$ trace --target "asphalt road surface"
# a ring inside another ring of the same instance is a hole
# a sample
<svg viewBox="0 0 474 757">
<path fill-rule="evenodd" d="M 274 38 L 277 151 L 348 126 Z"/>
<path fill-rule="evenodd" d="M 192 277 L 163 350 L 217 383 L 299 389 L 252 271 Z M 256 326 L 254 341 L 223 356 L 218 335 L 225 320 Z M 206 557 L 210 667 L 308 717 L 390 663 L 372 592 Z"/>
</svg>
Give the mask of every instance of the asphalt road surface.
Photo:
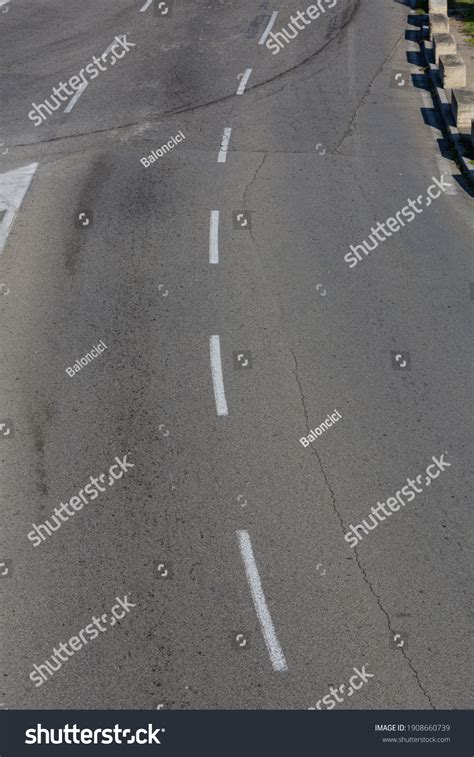
<svg viewBox="0 0 474 757">
<path fill-rule="evenodd" d="M 333 709 L 468 708 L 468 518 L 470 253 L 473 239 L 472 198 L 449 155 L 417 54 L 415 19 L 398 0 L 337 0 L 274 54 L 265 44 L 303 5 L 286 0 L 177 0 L 164 3 L 127 0 L 12 0 L 1 7 L 0 238 L 1 410 L 0 414 L 2 667 L 0 706 L 11 708 Z M 345 258 L 349 251 L 433 184 L 434 177 L 451 185 L 351 268 Z M 125 53 L 40 119 L 29 116 L 54 90 L 112 47 L 118 35 Z M 378 520 L 353 548 L 345 534 L 419 475 L 415 496 Z M 300 441 L 332 414 L 336 418 L 307 445 Z M 43 665 L 74 636 L 61 664 Z M 117 596 L 126 606 L 119 621 L 111 615 Z M 425 472 L 434 457 L 441 462 L 431 483 Z M 146 158 L 180 134 L 154 163 Z M 108 472 L 117 457 L 123 463 L 115 481 Z M 355 667 L 362 673 L 357 686 L 348 684 Z"/>
</svg>

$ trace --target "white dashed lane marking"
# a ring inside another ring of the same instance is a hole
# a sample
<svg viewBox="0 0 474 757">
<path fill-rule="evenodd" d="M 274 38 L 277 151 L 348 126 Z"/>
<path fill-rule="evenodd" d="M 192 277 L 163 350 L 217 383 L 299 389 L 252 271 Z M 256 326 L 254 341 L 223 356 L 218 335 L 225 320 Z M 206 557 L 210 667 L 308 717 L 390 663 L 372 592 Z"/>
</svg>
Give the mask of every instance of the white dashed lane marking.
<svg viewBox="0 0 474 757">
<path fill-rule="evenodd" d="M 226 162 L 228 148 L 230 140 L 232 129 L 231 127 L 225 127 L 221 143 L 220 151 L 219 152 L 217 161 L 221 163 Z"/>
<path fill-rule="evenodd" d="M 259 45 L 263 45 L 271 30 L 273 26 L 278 15 L 278 11 L 274 11 L 276 12 L 273 12 L 268 24 L 260 39 L 258 43 Z"/>
<path fill-rule="evenodd" d="M 245 92 L 245 87 L 251 74 L 252 70 L 251 68 L 248 68 L 243 75 L 236 93 L 237 95 L 241 95 Z"/>
<path fill-rule="evenodd" d="M 266 601 L 264 594 L 249 535 L 247 531 L 237 531 L 237 536 L 247 579 L 255 609 L 261 628 L 263 636 L 272 665 L 274 670 L 279 672 L 288 670 L 288 666 L 278 639 Z"/>
<path fill-rule="evenodd" d="M 83 83 L 77 91 L 71 100 L 65 108 L 63 113 L 69 113 L 74 107 L 76 103 L 88 85 L 88 82 L 83 82 Z"/>
<path fill-rule="evenodd" d="M 219 260 L 218 235 L 219 219 L 219 210 L 212 210 L 210 217 L 210 224 L 209 247 L 209 260 L 210 264 L 218 264 Z"/>
<path fill-rule="evenodd" d="M 217 416 L 228 416 L 228 408 L 225 396 L 220 346 L 220 339 L 218 335 L 214 335 L 210 337 L 210 357 L 211 369 Z"/>
</svg>

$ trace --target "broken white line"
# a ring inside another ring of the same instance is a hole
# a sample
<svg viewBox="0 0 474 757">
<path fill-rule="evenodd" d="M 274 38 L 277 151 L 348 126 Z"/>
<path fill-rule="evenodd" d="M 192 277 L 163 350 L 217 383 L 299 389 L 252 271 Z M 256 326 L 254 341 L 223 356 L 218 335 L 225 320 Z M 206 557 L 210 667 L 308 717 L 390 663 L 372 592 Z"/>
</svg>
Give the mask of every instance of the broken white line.
<svg viewBox="0 0 474 757">
<path fill-rule="evenodd" d="M 209 260 L 210 264 L 218 264 L 219 260 L 218 239 L 219 215 L 219 210 L 212 210 L 210 217 L 210 225 L 209 248 Z"/>
<path fill-rule="evenodd" d="M 237 95 L 241 95 L 244 93 L 245 87 L 251 74 L 252 70 L 251 68 L 248 68 L 243 75 L 236 93 Z"/>
<path fill-rule="evenodd" d="M 88 82 L 83 82 L 83 83 L 80 87 L 76 92 L 76 93 L 68 104 L 64 109 L 64 113 L 69 113 L 73 108 L 81 95 L 88 85 Z"/>
<path fill-rule="evenodd" d="M 272 15 L 267 26 L 260 39 L 258 43 L 260 45 L 264 44 L 264 43 L 272 28 L 278 15 L 278 12 L 274 11 Z"/>
<path fill-rule="evenodd" d="M 272 665 L 275 671 L 287 671 L 288 667 L 281 647 L 277 638 L 275 629 L 266 602 L 260 578 L 255 560 L 249 535 L 247 531 L 237 531 L 237 536 L 246 574 L 257 616 L 260 623 L 264 639 Z"/>
<path fill-rule="evenodd" d="M 216 408 L 218 416 L 228 416 L 228 409 L 225 396 L 220 348 L 220 339 L 218 335 L 214 335 L 210 337 L 210 354 L 211 370 Z"/>
<path fill-rule="evenodd" d="M 222 163 L 226 161 L 228 148 L 232 129 L 229 127 L 225 127 L 221 143 L 221 147 L 218 156 L 218 162 Z"/>
</svg>

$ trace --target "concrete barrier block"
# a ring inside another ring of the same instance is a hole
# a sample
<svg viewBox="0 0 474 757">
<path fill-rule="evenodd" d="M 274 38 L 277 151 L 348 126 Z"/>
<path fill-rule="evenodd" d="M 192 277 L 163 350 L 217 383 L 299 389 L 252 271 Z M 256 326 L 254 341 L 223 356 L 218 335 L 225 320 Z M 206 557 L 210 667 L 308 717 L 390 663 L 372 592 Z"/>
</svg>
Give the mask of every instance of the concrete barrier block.
<svg viewBox="0 0 474 757">
<path fill-rule="evenodd" d="M 429 16 L 430 25 L 430 29 L 431 35 L 442 33 L 449 33 L 449 20 L 446 14 L 438 13 L 434 13 Z"/>
<path fill-rule="evenodd" d="M 447 0 L 429 0 L 429 14 L 439 13 L 443 14 L 447 16 L 448 10 L 448 4 Z"/>
<path fill-rule="evenodd" d="M 474 119 L 474 90 L 466 89 L 457 89 L 452 90 L 451 101 L 451 105 L 456 125 L 459 131 L 465 134 L 471 134 L 471 129 L 472 119 Z"/>
<path fill-rule="evenodd" d="M 466 87 L 467 75 L 467 69 L 462 57 L 458 54 L 450 54 L 446 55 L 441 55 L 439 61 L 439 71 L 443 87 L 448 89 L 461 88 Z"/>
<path fill-rule="evenodd" d="M 457 54 L 457 46 L 454 38 L 451 34 L 443 33 L 438 34 L 434 34 L 432 38 L 433 40 L 433 50 L 436 64 L 439 65 L 439 59 L 440 55 Z"/>
</svg>

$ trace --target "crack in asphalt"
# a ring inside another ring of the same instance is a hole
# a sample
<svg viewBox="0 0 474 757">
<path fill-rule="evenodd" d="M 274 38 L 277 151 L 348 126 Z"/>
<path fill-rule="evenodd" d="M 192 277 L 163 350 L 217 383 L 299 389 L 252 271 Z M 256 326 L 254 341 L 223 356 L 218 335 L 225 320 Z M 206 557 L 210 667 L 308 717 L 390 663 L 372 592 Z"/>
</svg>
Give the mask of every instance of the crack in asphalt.
<svg viewBox="0 0 474 757">
<path fill-rule="evenodd" d="M 385 617 L 392 639 L 397 631 L 392 625 L 389 614 L 382 604 L 380 597 L 375 590 L 361 562 L 357 550 L 357 546 L 353 550 L 356 562 L 360 570 L 364 580 L 374 598 L 379 608 Z M 325 469 L 320 456 L 315 446 L 311 446 L 311 450 L 315 456 L 318 462 L 326 484 L 331 496 L 332 504 L 342 530 L 345 531 L 344 521 L 337 507 L 335 494 L 330 483 Z M 436 710 L 429 694 L 421 682 L 418 672 L 414 666 L 412 659 L 408 656 L 406 650 L 400 647 L 401 651 L 414 675 L 420 689 L 430 705 L 431 709 Z M 300 379 L 298 373 L 298 363 L 293 349 L 289 348 L 295 364 L 294 374 L 297 382 L 300 394 L 303 411 L 306 422 L 306 428 L 309 429 L 310 425 L 303 391 Z"/>
<path fill-rule="evenodd" d="M 263 158 L 255 170 L 253 177 L 247 185 L 244 191 L 243 198 L 244 211 L 247 211 L 247 196 L 249 191 L 251 187 L 255 182 L 260 171 L 263 166 L 267 156 L 268 152 L 266 150 L 263 154 Z M 254 243 L 256 242 L 253 236 L 252 225 L 250 222 L 250 230 L 249 228 L 251 238 Z"/>
<path fill-rule="evenodd" d="M 331 153 L 332 155 L 336 153 L 339 154 L 338 150 L 340 146 L 352 131 L 352 126 L 359 110 L 364 104 L 370 92 L 372 85 L 377 77 L 382 71 L 387 62 L 391 59 L 397 46 L 402 38 L 406 34 L 404 29 L 396 40 L 385 59 L 374 74 L 365 90 L 363 95 L 353 112 L 347 127 L 344 132 L 341 138 Z"/>
<path fill-rule="evenodd" d="M 35 471 L 37 476 L 36 484 L 41 495 L 49 496 L 49 490 L 46 457 L 47 431 L 56 416 L 56 408 L 50 401 L 44 401 L 42 406 L 35 410 L 29 412 L 34 451 L 37 455 Z M 42 502 L 39 507 L 40 511 L 46 508 Z"/>
</svg>

